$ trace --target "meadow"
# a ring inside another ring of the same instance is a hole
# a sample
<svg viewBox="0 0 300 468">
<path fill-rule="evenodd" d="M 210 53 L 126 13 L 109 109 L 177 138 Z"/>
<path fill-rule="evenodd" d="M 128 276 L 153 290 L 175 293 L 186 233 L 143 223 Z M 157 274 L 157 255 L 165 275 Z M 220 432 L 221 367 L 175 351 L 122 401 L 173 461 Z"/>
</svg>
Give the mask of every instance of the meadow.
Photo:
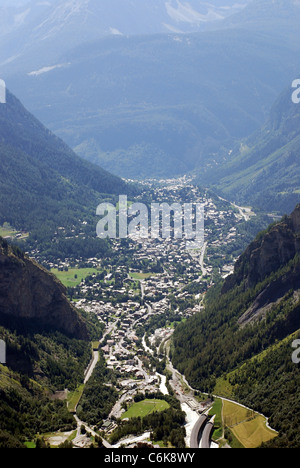
<svg viewBox="0 0 300 468">
<path fill-rule="evenodd" d="M 144 400 L 134 404 L 122 415 L 122 419 L 128 419 L 136 417 L 140 417 L 143 418 L 154 412 L 161 412 L 170 408 L 170 405 L 166 401 L 162 400 L 154 400 Z"/>
<path fill-rule="evenodd" d="M 264 442 L 266 442 L 274 438 L 278 435 L 275 431 L 268 428 L 266 423 L 266 419 L 261 415 L 253 411 L 229 401 L 223 400 L 223 419 L 224 425 L 228 427 L 239 442 L 246 448 L 257 448 Z"/>
<path fill-rule="evenodd" d="M 152 273 L 135 273 L 131 272 L 129 274 L 132 279 L 139 280 L 143 280 L 148 279 L 152 276 L 154 276 L 154 274 Z"/>
<path fill-rule="evenodd" d="M 60 280 L 65 287 L 74 287 L 78 286 L 81 282 L 83 280 L 88 276 L 99 273 L 98 269 L 92 268 L 80 268 L 82 269 L 74 268 L 69 268 L 68 271 L 60 271 L 57 269 L 52 269 L 51 272 L 52 273 Z"/>
</svg>

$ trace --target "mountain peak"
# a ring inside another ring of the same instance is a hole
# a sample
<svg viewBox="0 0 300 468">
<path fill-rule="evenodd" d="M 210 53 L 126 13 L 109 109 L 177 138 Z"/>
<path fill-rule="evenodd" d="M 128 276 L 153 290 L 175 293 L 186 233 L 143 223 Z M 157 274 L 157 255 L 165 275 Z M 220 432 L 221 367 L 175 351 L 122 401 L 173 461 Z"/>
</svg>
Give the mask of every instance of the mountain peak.
<svg viewBox="0 0 300 468">
<path fill-rule="evenodd" d="M 176 0 L 116 0 L 54 0 L 43 2 L 36 0 L 29 0 L 16 8 L 10 8 L 6 5 L 0 7 L 0 34 L 5 40 L 8 33 L 8 41 L 3 49 L 9 54 L 13 52 L 10 48 L 10 43 L 15 42 L 25 50 L 36 45 L 35 41 L 46 42 L 50 40 L 61 41 L 56 43 L 64 47 L 71 47 L 84 42 L 96 40 L 102 37 L 115 34 L 136 35 L 176 32 L 181 33 L 188 33 L 195 32 L 205 29 L 207 25 L 213 24 L 241 10 L 248 4 L 250 0 L 241 0 L 237 2 L 233 0 L 211 0 L 207 2 Z M 20 49 L 16 52 L 19 56 Z M 19 41 L 20 36 L 23 40 Z"/>
</svg>

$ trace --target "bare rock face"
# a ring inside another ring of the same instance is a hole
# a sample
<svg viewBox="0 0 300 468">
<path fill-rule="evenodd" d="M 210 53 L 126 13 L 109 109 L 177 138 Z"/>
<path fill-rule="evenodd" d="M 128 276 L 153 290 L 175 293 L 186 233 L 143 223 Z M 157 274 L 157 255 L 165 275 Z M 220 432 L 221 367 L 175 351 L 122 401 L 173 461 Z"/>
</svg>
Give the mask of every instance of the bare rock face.
<svg viewBox="0 0 300 468">
<path fill-rule="evenodd" d="M 282 267 L 295 257 L 296 253 L 300 253 L 300 205 L 298 205 L 292 214 L 288 217 L 283 218 L 281 222 L 273 226 L 259 236 L 246 250 L 236 263 L 234 274 L 227 278 L 222 291 L 226 292 L 243 282 L 246 288 L 251 288 Z"/>
<path fill-rule="evenodd" d="M 244 314 L 239 318 L 238 323 L 241 327 L 247 324 L 264 318 L 268 312 L 272 310 L 275 306 L 280 304 L 289 291 L 293 290 L 293 298 L 295 306 L 295 313 L 299 314 L 298 308 L 297 310 L 295 305 L 299 302 L 300 292 L 300 264 L 297 264 L 286 274 L 268 284 L 258 295 L 255 300 Z"/>
<path fill-rule="evenodd" d="M 75 308 L 68 302 L 64 286 L 51 274 L 45 269 L 24 255 L 16 249 L 9 247 L 5 241 L 0 241 L 0 315 L 17 319 L 32 319 L 42 327 L 48 327 L 62 332 L 72 337 L 85 340 L 88 340 L 88 334 L 85 324 L 79 316 Z"/>
<path fill-rule="evenodd" d="M 291 218 L 292 227 L 295 233 L 299 235 L 300 235 L 300 206 L 299 204 L 291 215 L 290 220 Z"/>
</svg>

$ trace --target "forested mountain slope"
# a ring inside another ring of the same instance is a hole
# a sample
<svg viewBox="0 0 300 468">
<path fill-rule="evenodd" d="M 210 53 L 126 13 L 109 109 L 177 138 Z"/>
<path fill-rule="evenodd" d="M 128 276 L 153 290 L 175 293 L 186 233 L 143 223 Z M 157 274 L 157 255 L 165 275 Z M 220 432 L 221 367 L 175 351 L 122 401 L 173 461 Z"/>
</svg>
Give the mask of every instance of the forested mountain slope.
<svg viewBox="0 0 300 468">
<path fill-rule="evenodd" d="M 130 193 L 130 189 L 123 180 L 80 158 L 61 140 L 44 127 L 40 122 L 25 109 L 15 96 L 7 92 L 7 104 L 0 104 L 0 227 L 5 222 L 9 223 L 13 228 L 31 233 L 31 241 L 48 242 L 60 226 L 71 229 L 75 226 L 81 226 L 83 221 L 88 222 L 89 237 L 96 237 L 96 208 L 100 202 L 121 194 Z M 92 249 L 92 253 L 102 250 L 103 246 L 99 239 L 94 239 L 98 241 Z M 89 249 L 86 240 L 82 248 Z"/>
<path fill-rule="evenodd" d="M 95 326 L 79 316 L 74 307 L 67 301 L 65 288 L 49 273 L 27 257 L 17 248 L 8 245 L 6 241 L 0 238 L 0 338 L 6 344 L 5 365 L 0 365 L 0 448 L 22 447 L 25 440 L 33 440 L 37 434 L 60 430 L 71 430 L 76 428 L 76 422 L 68 410 L 65 402 L 53 399 L 54 392 L 66 389 L 74 390 L 82 383 L 85 370 L 91 358 L 90 332 L 94 332 Z"/>
<path fill-rule="evenodd" d="M 296 389 L 300 384 L 300 368 L 292 362 L 292 342 L 300 333 L 300 204 L 292 214 L 259 235 L 237 262 L 234 274 L 208 293 L 205 312 L 195 316 L 177 328 L 174 335 L 172 359 L 174 364 L 187 378 L 192 385 L 202 391 L 213 392 L 217 391 L 240 401 L 270 417 L 271 425 L 281 433 L 271 444 L 278 446 L 300 447 L 300 442 L 297 429 L 299 425 L 299 400 Z M 221 383 L 227 381 L 226 392 Z"/>
<path fill-rule="evenodd" d="M 262 209 L 289 213 L 300 200 L 300 165 L 299 161 L 300 147 L 300 137 L 299 133 L 300 123 L 300 105 L 292 102 L 292 95 L 296 90 L 291 87 L 280 95 L 273 107 L 268 121 L 261 130 L 242 142 L 230 158 L 230 162 L 215 170 L 211 177 L 216 186 L 225 196 L 238 202 L 251 204 Z"/>
</svg>

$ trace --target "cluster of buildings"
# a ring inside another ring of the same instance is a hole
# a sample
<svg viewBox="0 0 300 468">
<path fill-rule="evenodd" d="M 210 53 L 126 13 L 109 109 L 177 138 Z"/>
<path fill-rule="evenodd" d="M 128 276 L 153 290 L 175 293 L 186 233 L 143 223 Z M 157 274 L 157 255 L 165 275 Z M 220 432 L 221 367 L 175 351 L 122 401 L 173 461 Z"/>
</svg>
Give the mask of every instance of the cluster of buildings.
<svg viewBox="0 0 300 468">
<path fill-rule="evenodd" d="M 104 324 L 105 337 L 101 345 L 108 367 L 115 370 L 121 395 L 119 404 L 113 409 L 112 416 L 119 417 L 122 412 L 120 402 L 129 401 L 137 392 L 158 390 L 161 384 L 161 378 L 149 364 L 151 357 L 158 349 L 160 344 L 169 338 L 173 331 L 174 323 L 165 323 L 162 327 L 159 319 L 173 315 L 179 321 L 202 311 L 203 294 L 212 284 L 215 265 L 218 265 L 219 273 L 224 277 L 232 273 L 234 260 L 226 252 L 227 246 L 237 241 L 239 234 L 237 225 L 243 218 L 243 211 L 234 206 L 193 185 L 189 178 L 160 181 L 144 181 L 145 190 L 144 194 L 149 200 L 149 194 L 153 193 L 153 200 L 157 203 L 201 204 L 204 208 L 204 244 L 190 251 L 184 238 L 154 238 L 138 233 L 127 239 L 131 254 L 128 250 L 128 262 L 111 262 L 107 260 L 94 258 L 84 259 L 85 264 L 105 272 L 103 279 L 96 274 L 89 276 L 88 280 L 83 280 L 76 289 L 73 298 L 76 307 L 96 315 L 99 321 Z M 126 258 L 127 252 L 121 241 L 116 239 L 112 241 L 112 249 L 115 255 Z M 48 265 L 52 268 L 64 269 L 71 266 L 71 260 L 67 258 Z M 148 336 L 147 330 L 148 324 L 158 324 L 157 329 Z M 81 221 L 80 231 L 79 235 L 84 235 L 85 227 Z M 143 201 L 143 193 L 139 198 Z M 107 425 L 111 428 L 109 420 Z M 79 264 L 83 259 L 78 259 Z"/>
</svg>

